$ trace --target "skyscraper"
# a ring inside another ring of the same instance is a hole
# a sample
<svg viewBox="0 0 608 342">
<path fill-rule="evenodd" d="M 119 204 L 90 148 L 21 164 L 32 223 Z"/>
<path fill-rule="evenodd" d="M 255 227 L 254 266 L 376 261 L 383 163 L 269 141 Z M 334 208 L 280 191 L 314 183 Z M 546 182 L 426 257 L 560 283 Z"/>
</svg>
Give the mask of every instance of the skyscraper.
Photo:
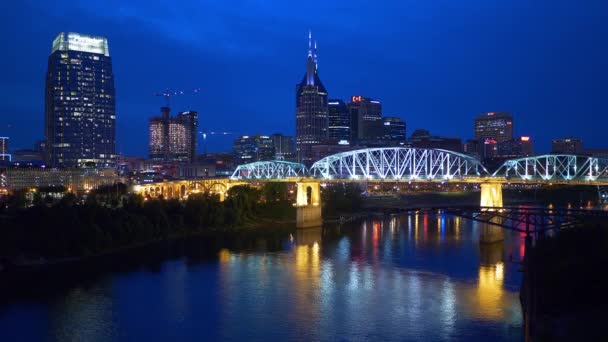
<svg viewBox="0 0 608 342">
<path fill-rule="evenodd" d="M 54 40 L 49 58 L 46 79 L 45 124 L 46 159 L 51 167 L 77 167 L 91 161 L 100 167 L 112 167 L 115 161 L 115 93 L 111 59 L 106 38 L 75 33 L 61 33 Z"/>
<path fill-rule="evenodd" d="M 151 117 L 149 128 L 149 155 L 150 159 L 160 161 L 172 161 L 191 162 L 196 158 L 197 148 L 197 138 L 198 114 L 194 111 L 182 112 L 175 117 L 170 117 L 170 109 L 167 107 L 161 107 L 161 117 Z"/>
<path fill-rule="evenodd" d="M 10 160 L 11 158 L 9 152 L 9 138 L 0 136 L 0 161 Z"/>
<path fill-rule="evenodd" d="M 513 140 L 513 118 L 508 112 L 488 112 L 486 113 L 481 113 L 476 117 L 474 125 L 474 139 L 480 141 L 484 141 L 487 139 L 493 140 L 499 143 L 504 141 Z"/>
<path fill-rule="evenodd" d="M 400 142 L 404 142 L 407 140 L 406 133 L 406 122 L 401 119 L 402 118 L 396 117 L 384 117 L 383 122 L 384 120 L 385 139 L 389 141 Z"/>
<path fill-rule="evenodd" d="M 317 50 L 317 45 L 315 41 L 313 50 L 311 33 L 309 33 L 309 46 L 307 60 L 307 68 L 306 73 L 303 79 L 296 87 L 296 143 L 297 157 L 298 161 L 308 166 L 312 165 L 312 152 L 311 147 L 328 138 L 328 105 L 327 92 L 318 75 Z"/>
<path fill-rule="evenodd" d="M 346 105 L 344 101 L 339 99 L 330 99 L 328 102 L 328 120 L 329 124 L 328 131 L 328 135 L 330 139 L 335 139 L 339 141 L 343 140 L 350 141 L 350 116 Z"/>
<path fill-rule="evenodd" d="M 553 139 L 552 142 L 552 148 L 551 153 L 560 154 L 579 154 L 583 152 L 583 142 L 580 138 L 568 137 L 567 138 Z"/>
<path fill-rule="evenodd" d="M 286 136 L 279 133 L 275 133 L 270 136 L 273 142 L 274 146 L 275 153 L 274 160 L 296 161 L 295 145 L 293 136 Z"/>
<path fill-rule="evenodd" d="M 382 119 L 382 107 L 380 102 L 372 99 L 361 96 L 352 96 L 351 101 L 348 105 L 348 109 L 350 114 L 351 130 L 351 140 L 356 141 L 369 140 L 382 140 L 384 137 L 384 125 Z"/>
<path fill-rule="evenodd" d="M 271 137 L 264 135 L 244 135 L 235 139 L 233 148 L 236 164 L 240 165 L 260 161 L 266 161 L 275 159 L 275 146 Z"/>
<path fill-rule="evenodd" d="M 198 113 L 195 111 L 185 111 L 179 113 L 176 118 L 176 120 L 184 125 L 186 132 L 188 136 L 186 140 L 186 149 L 188 153 L 188 157 L 190 161 L 195 161 L 198 151 Z"/>
</svg>

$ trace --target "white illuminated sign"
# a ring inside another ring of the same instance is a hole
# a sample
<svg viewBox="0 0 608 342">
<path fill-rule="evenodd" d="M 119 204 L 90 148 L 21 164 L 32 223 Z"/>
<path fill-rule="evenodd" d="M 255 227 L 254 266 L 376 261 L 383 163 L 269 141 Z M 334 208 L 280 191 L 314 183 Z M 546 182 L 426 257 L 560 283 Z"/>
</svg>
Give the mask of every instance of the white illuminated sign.
<svg viewBox="0 0 608 342">
<path fill-rule="evenodd" d="M 92 53 L 102 54 L 109 57 L 109 51 L 107 39 L 103 37 L 93 36 L 76 33 L 62 33 L 57 36 L 53 42 L 52 52 L 59 50 L 64 51 L 78 51 Z"/>
</svg>

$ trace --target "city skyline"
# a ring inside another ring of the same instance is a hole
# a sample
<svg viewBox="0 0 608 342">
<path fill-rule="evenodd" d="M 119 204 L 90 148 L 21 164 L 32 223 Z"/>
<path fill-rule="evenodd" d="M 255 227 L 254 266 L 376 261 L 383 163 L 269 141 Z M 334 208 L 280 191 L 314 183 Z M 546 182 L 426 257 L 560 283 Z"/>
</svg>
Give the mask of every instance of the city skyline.
<svg viewBox="0 0 608 342">
<path fill-rule="evenodd" d="M 293 84 L 301 77 L 306 34 L 310 27 L 319 39 L 323 80 L 330 98 L 348 99 L 351 95 L 362 94 L 381 101 L 385 116 L 399 116 L 407 122 L 409 133 L 421 127 L 442 135 L 472 138 L 471 125 L 477 113 L 488 111 L 509 111 L 517 122 L 514 134 L 531 136 L 540 152 L 549 152 L 552 139 L 568 136 L 581 137 L 587 147 L 604 147 L 600 136 L 587 126 L 595 119 L 593 127 L 605 125 L 607 119 L 594 112 L 592 108 L 600 108 L 608 71 L 597 67 L 606 54 L 606 47 L 595 43 L 607 32 L 605 24 L 590 29 L 603 9 L 593 3 L 572 8 L 555 4 L 538 23 L 526 18 L 516 31 L 500 32 L 500 25 L 518 16 L 515 3 L 509 15 L 492 13 L 490 6 L 475 11 L 480 1 L 467 1 L 455 8 L 464 18 L 451 17 L 435 29 L 430 28 L 424 14 L 441 18 L 442 14 L 422 4 L 396 10 L 411 9 L 412 22 L 403 24 L 408 29 L 420 29 L 421 35 L 404 34 L 400 39 L 390 34 L 390 29 L 399 26 L 399 16 L 388 16 L 386 24 L 370 31 L 356 22 L 349 32 L 345 23 L 354 14 L 343 12 L 335 26 L 324 24 L 334 5 L 323 5 L 317 14 L 304 18 L 291 6 L 285 5 L 270 9 L 251 6 L 262 16 L 252 23 L 254 32 L 262 32 L 269 19 L 268 9 L 299 19 L 284 30 L 251 35 L 255 39 L 244 39 L 247 30 L 239 27 L 227 30 L 235 36 L 224 42 L 222 30 L 208 32 L 209 45 L 196 39 L 197 27 L 185 37 L 178 35 L 187 24 L 180 23 L 175 30 L 158 15 L 163 7 L 152 6 L 148 13 L 164 23 L 160 29 L 152 29 L 134 13 L 137 6 L 125 5 L 116 14 L 108 9 L 59 6 L 53 9 L 40 5 L 15 4 L 16 15 L 30 11 L 33 19 L 41 18 L 39 27 L 26 29 L 25 34 L 30 38 L 19 42 L 19 51 L 9 51 L 1 57 L 5 64 L 13 65 L 1 86 L 7 97 L 5 112 L 14 114 L 0 117 L 0 135 L 11 137 L 11 148 L 31 148 L 35 141 L 43 138 L 44 70 L 50 40 L 60 32 L 74 31 L 107 37 L 112 48 L 117 100 L 117 154 L 147 155 L 147 118 L 157 113 L 163 101 L 152 96 L 154 92 L 167 88 L 202 88 L 201 95 L 176 98 L 171 107 L 174 111 L 199 110 L 201 130 L 228 129 L 239 134 L 271 134 L 277 132 L 295 136 Z M 424 62 L 421 58 L 435 50 L 442 51 L 459 43 L 457 51 Z M 208 141 L 209 151 L 229 151 L 232 137 L 223 143 Z M 488 32 L 477 32 L 481 24 L 468 24 L 465 18 L 482 18 Z M 476 55 L 490 47 L 499 47 L 502 53 Z M 368 15 L 371 22 L 388 14 L 372 11 Z M 443 32 L 451 25 L 463 25 L 457 33 Z M 231 12 L 220 5 L 212 8 L 224 16 Z M 565 53 L 560 60 L 551 53 L 553 47 Z M 382 53 L 381 46 L 392 48 L 393 54 Z M 586 33 L 585 40 L 577 39 L 580 30 Z M 577 35 L 560 34 L 577 28 Z M 526 4 L 539 12 L 544 6 Z M 178 19 L 185 14 L 173 13 L 169 18 Z M 136 29 L 123 31 L 128 24 L 134 24 Z M 498 39 L 492 43 L 487 40 L 493 33 Z M 555 28 L 552 34 L 540 35 L 550 28 Z M 191 47 L 177 53 L 172 48 Z M 346 47 L 357 40 L 357 49 Z M 150 52 L 163 46 L 157 55 Z M 564 17 L 572 19 L 564 22 L 557 20 Z M 11 25 L 12 18 L 1 25 Z M 528 40 L 524 39 L 527 33 L 533 34 Z M 450 43 L 454 35 L 460 40 Z M 498 21 L 489 23 L 489 16 Z"/>
</svg>

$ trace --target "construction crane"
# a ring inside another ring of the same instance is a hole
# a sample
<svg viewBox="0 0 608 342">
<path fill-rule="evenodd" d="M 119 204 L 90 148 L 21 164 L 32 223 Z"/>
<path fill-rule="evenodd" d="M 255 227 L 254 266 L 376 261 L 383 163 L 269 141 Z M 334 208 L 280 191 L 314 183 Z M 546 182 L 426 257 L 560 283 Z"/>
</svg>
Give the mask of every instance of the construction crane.
<svg viewBox="0 0 608 342">
<path fill-rule="evenodd" d="M 196 88 L 191 90 L 192 91 L 176 90 L 171 90 L 168 88 L 161 92 L 154 93 L 154 96 L 160 96 L 165 97 L 166 105 L 166 107 L 170 108 L 170 98 L 175 96 L 187 94 L 191 94 L 195 95 L 201 92 L 200 88 Z"/>
<path fill-rule="evenodd" d="M 202 132 L 198 132 L 202 135 L 203 139 L 203 152 L 206 156 L 207 152 L 207 136 L 212 135 L 220 135 L 224 136 L 226 135 L 230 135 L 234 134 L 232 132 L 222 131 L 200 131 Z"/>
</svg>

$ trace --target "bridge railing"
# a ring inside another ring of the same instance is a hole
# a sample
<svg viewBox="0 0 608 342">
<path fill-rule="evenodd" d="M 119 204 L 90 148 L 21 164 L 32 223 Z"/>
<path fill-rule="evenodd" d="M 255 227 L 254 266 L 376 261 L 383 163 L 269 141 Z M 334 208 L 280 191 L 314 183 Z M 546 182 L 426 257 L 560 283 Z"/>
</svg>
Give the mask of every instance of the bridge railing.
<svg viewBox="0 0 608 342">
<path fill-rule="evenodd" d="M 608 160 L 594 157 L 586 156 L 562 154 L 551 154 L 508 160 L 495 171 L 493 177 L 503 177 L 507 179 L 516 178 L 523 180 L 552 181 L 581 181 L 588 182 L 602 180 L 608 180 Z"/>
<path fill-rule="evenodd" d="M 230 178 L 234 180 L 247 179 L 283 179 L 297 177 L 304 177 L 308 176 L 308 170 L 305 165 L 302 164 L 279 160 L 274 160 L 272 161 L 264 161 L 245 164 L 238 166 Z"/>
<path fill-rule="evenodd" d="M 420 180 L 436 180 L 440 179 L 447 180 L 470 177 L 491 176 L 479 160 L 473 157 L 451 151 L 436 149 L 412 148 L 390 147 L 392 148 L 373 148 L 357 150 L 340 153 L 326 157 L 314 163 L 310 170 L 310 175 L 315 178 L 330 179 L 371 179 Z"/>
</svg>

